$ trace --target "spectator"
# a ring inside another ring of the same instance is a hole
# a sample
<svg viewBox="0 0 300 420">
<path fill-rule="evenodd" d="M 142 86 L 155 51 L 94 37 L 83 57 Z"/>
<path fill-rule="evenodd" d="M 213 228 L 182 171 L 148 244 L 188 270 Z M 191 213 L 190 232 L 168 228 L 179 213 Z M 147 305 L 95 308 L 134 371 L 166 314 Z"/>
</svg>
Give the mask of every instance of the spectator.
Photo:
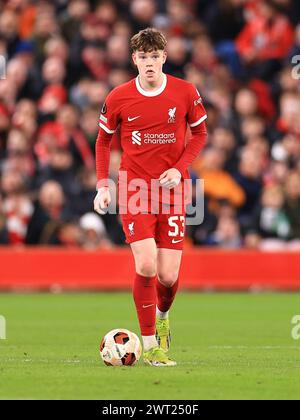
<svg viewBox="0 0 300 420">
<path fill-rule="evenodd" d="M 63 59 L 57 56 L 53 56 L 48 58 L 47 58 L 43 65 L 42 72 L 43 81 L 44 81 L 46 85 L 63 85 L 66 75 L 66 71 L 65 64 Z"/>
<path fill-rule="evenodd" d="M 69 222 L 74 217 L 66 202 L 64 194 L 60 184 L 54 181 L 49 181 L 43 184 L 39 192 L 38 200 L 35 204 L 34 212 L 29 222 L 26 239 L 26 243 L 30 245 L 36 244 L 59 245 L 59 239 L 58 235 L 59 229 L 63 223 Z"/>
<path fill-rule="evenodd" d="M 300 123 L 298 118 L 300 109 L 300 94 L 295 92 L 290 93 L 283 93 L 280 100 L 280 117 L 277 123 L 277 128 L 280 133 L 285 134 L 292 134 L 298 137 L 299 140 L 300 134 Z"/>
<path fill-rule="evenodd" d="M 16 92 L 21 94 L 21 96 L 25 96 L 25 92 L 21 93 L 22 89 L 26 90 L 25 89 L 25 85 L 28 77 L 28 70 L 29 70 L 25 62 L 20 58 L 12 58 L 14 59 L 10 60 L 7 66 L 7 79 L 13 81 L 15 85 L 16 91 Z"/>
<path fill-rule="evenodd" d="M 37 178 L 36 182 L 38 189 L 46 182 L 51 180 L 57 182 L 63 189 L 65 196 L 72 202 L 76 195 L 78 195 L 80 188 L 76 179 L 74 169 L 74 163 L 72 155 L 68 149 L 62 148 L 57 148 L 52 150 L 50 154 L 49 159 L 48 165 L 43 168 L 40 168 Z"/>
<path fill-rule="evenodd" d="M 258 234 L 261 239 L 260 245 L 260 249 L 265 250 L 272 250 L 283 249 L 285 246 L 285 242 L 290 238 L 291 230 L 290 222 L 283 208 L 284 204 L 284 194 L 282 189 L 277 185 L 273 185 L 265 188 L 263 191 L 261 202 L 254 214 L 253 219 L 254 219 L 252 229 L 256 233 Z"/>
<path fill-rule="evenodd" d="M 9 245 L 9 240 L 8 233 L 6 225 L 6 219 L 5 215 L 3 211 L 1 197 L 0 199 L 0 245 Z"/>
<path fill-rule="evenodd" d="M 130 64 L 130 59 L 128 41 L 120 35 L 114 35 L 108 40 L 107 47 L 107 58 L 110 66 L 120 68 L 129 68 Z"/>
<path fill-rule="evenodd" d="M 284 209 L 287 216 L 290 222 L 291 230 L 291 238 L 294 240 L 298 240 L 298 248 L 300 249 L 299 243 L 300 235 L 300 174 L 296 172 L 291 172 L 287 177 L 285 183 L 285 200 Z"/>
<path fill-rule="evenodd" d="M 51 38 L 45 43 L 45 45 L 44 50 L 46 58 L 55 58 L 61 60 L 66 64 L 69 58 L 69 47 L 65 40 L 61 37 L 59 36 L 55 36 Z"/>
<path fill-rule="evenodd" d="M 10 127 L 10 114 L 8 110 L 5 105 L 1 104 L 1 101 L 0 104 L 0 159 L 4 156 L 5 152 L 5 139 Z"/>
<path fill-rule="evenodd" d="M 236 149 L 237 147 L 237 143 L 232 130 L 224 127 L 217 127 L 213 132 L 211 138 L 211 145 L 215 148 L 221 150 L 225 153 L 226 162 L 224 167 L 228 173 L 234 173 L 237 169 L 236 165 L 237 159 Z"/>
<path fill-rule="evenodd" d="M 57 116 L 57 121 L 68 138 L 68 146 L 72 153 L 74 158 L 76 166 L 83 165 L 90 169 L 94 168 L 94 160 L 93 155 L 88 144 L 87 140 L 78 125 L 79 115 L 78 110 L 72 104 L 66 104 L 62 106 Z"/>
<path fill-rule="evenodd" d="M 72 0 L 67 3 L 67 8 L 64 12 L 61 17 L 61 24 L 62 32 L 65 38 L 70 43 L 78 33 L 79 29 L 80 29 L 81 23 L 84 19 L 90 12 L 90 3 L 86 0 Z"/>
<path fill-rule="evenodd" d="M 135 33 L 146 27 L 151 26 L 156 12 L 156 4 L 154 0 L 134 0 L 130 2 L 130 10 L 132 18 L 132 22 L 133 32 Z"/>
<path fill-rule="evenodd" d="M 237 93 L 235 100 L 235 107 L 238 117 L 241 119 L 252 116 L 255 116 L 258 112 L 258 106 L 257 97 L 255 93 L 251 90 L 248 88 L 243 88 L 245 89 L 240 89 Z"/>
<path fill-rule="evenodd" d="M 83 133 L 77 126 L 77 111 L 72 105 L 67 105 L 62 107 L 58 117 L 58 121 L 46 123 L 41 127 L 35 147 L 35 151 L 42 165 L 47 165 L 52 150 L 59 148 L 69 148 L 76 165 L 81 164 L 91 169 L 94 165 L 94 161 L 93 156 L 87 141 Z"/>
<path fill-rule="evenodd" d="M 35 60 L 40 66 L 43 62 L 44 56 L 44 51 L 46 42 L 53 36 L 57 35 L 59 32 L 59 27 L 57 19 L 56 21 L 54 6 L 47 2 L 38 2 L 38 5 L 33 29 L 31 39 L 33 43 L 34 47 L 35 55 Z"/>
<path fill-rule="evenodd" d="M 233 249 L 237 249 L 241 247 L 242 243 L 239 224 L 237 220 L 231 217 L 223 216 L 219 218 L 217 227 L 216 231 L 209 235 L 205 245 L 212 246 L 217 246 L 221 248 Z"/>
<path fill-rule="evenodd" d="M 245 195 L 242 189 L 229 174 L 224 171 L 225 159 L 225 154 L 221 150 L 212 148 L 207 150 L 203 154 L 203 158 L 194 162 L 193 166 L 193 170 L 197 173 L 198 177 L 203 179 L 205 184 L 205 195 L 208 200 L 208 205 L 210 209 L 216 210 L 219 201 L 226 200 L 237 208 L 243 206 L 245 199 Z"/>
<path fill-rule="evenodd" d="M 1 181 L 1 189 L 4 195 L 2 206 L 2 212 L 6 220 L 5 228 L 7 233 L 9 245 L 20 245 L 25 243 L 26 235 L 29 221 L 33 212 L 33 207 L 30 199 L 28 195 L 24 181 L 21 176 L 21 174 L 11 170 L 7 170 L 2 174 Z"/>
<path fill-rule="evenodd" d="M 67 97 L 67 93 L 62 85 L 54 85 L 46 87 L 39 101 L 38 105 L 38 109 L 40 114 L 40 118 L 41 122 L 52 121 L 55 115 L 59 110 L 62 105 L 66 102 Z"/>
<path fill-rule="evenodd" d="M 274 72 L 279 70 L 283 59 L 289 53 L 293 43 L 293 29 L 287 18 L 282 14 L 280 5 L 274 0 L 263 0 L 260 5 L 259 15 L 248 23 L 236 39 L 236 46 L 237 50 L 248 69 L 252 77 L 258 77 L 267 80 L 271 77 Z"/>
<path fill-rule="evenodd" d="M 117 8 L 115 3 L 108 0 L 105 0 L 96 5 L 95 14 L 102 22 L 105 22 L 108 26 L 113 27 L 113 26 L 116 22 L 118 18 L 118 13 Z"/>
<path fill-rule="evenodd" d="M 82 232 L 77 222 L 67 222 L 58 226 L 57 233 L 57 244 L 66 248 L 72 248 L 77 247 L 79 248 L 82 244 L 83 237 Z"/>
<path fill-rule="evenodd" d="M 207 36 L 203 35 L 196 38 L 193 44 L 193 47 L 191 60 L 193 64 L 197 68 L 205 73 L 209 74 L 217 68 L 218 63 L 216 55 L 212 44 L 210 40 Z"/>
<path fill-rule="evenodd" d="M 168 46 L 167 45 L 168 60 L 165 65 L 165 69 L 166 73 L 170 73 L 177 77 L 184 78 L 184 67 L 187 62 L 188 57 L 187 50 L 185 43 L 183 39 L 179 37 L 174 37 L 169 39 Z"/>
<path fill-rule="evenodd" d="M 37 108 L 34 102 L 28 99 L 22 99 L 17 103 L 12 116 L 12 126 L 23 132 L 32 149 L 32 139 L 33 139 L 37 129 Z"/>
<path fill-rule="evenodd" d="M 188 30 L 188 26 L 192 24 L 193 14 L 189 2 L 183 2 L 179 0 L 168 0 L 166 6 L 168 18 L 169 19 L 168 26 L 169 31 L 171 35 L 176 35 L 183 36 Z"/>
<path fill-rule="evenodd" d="M 20 40 L 18 33 L 18 19 L 17 14 L 13 11 L 8 9 L 1 10 L 0 19 L 0 37 L 4 39 L 6 43 L 7 53 L 9 59 L 14 55 L 17 46 Z"/>
<path fill-rule="evenodd" d="M 245 22 L 244 18 L 243 9 L 243 1 L 239 0 L 218 0 L 215 2 L 210 3 L 206 16 L 207 21 L 210 35 L 213 41 L 218 45 L 218 43 L 222 43 L 223 45 L 230 40 L 234 40 L 242 29 Z"/>
<path fill-rule="evenodd" d="M 252 150 L 248 148 L 244 148 L 242 152 L 238 170 L 234 177 L 236 182 L 237 182 L 245 193 L 246 199 L 243 205 L 240 209 L 239 213 L 240 221 L 243 227 L 247 227 L 250 222 L 252 214 L 257 205 L 258 205 L 263 186 L 262 182 L 263 164 L 263 157 Z"/>
<path fill-rule="evenodd" d="M 290 162 L 294 166 L 300 158 L 300 144 L 299 140 L 296 136 L 292 135 L 286 135 L 279 141 L 275 143 L 272 149 L 272 155 L 274 159 L 285 162 Z"/>
<path fill-rule="evenodd" d="M 300 52 L 299 2 L 290 0 L 200 0 L 167 0 L 119 0 L 107 1 L 75 0 L 58 2 L 21 0 L 1 3 L 0 26 L 0 54 L 7 59 L 6 78 L 0 81 L 0 243 L 58 244 L 62 246 L 96 246 L 93 239 L 85 245 L 83 232 L 78 223 L 80 217 L 92 210 L 95 190 L 94 146 L 98 128 L 100 110 L 108 93 L 115 87 L 132 79 L 136 74 L 128 48 L 130 37 L 138 30 L 153 25 L 163 29 L 168 39 L 168 58 L 164 71 L 173 75 L 184 78 L 194 84 L 201 92 L 207 111 L 208 143 L 204 154 L 195 161 L 192 176 L 204 178 L 206 183 L 205 219 L 202 225 L 188 228 L 188 244 L 259 248 L 262 240 L 280 240 L 284 248 L 296 249 L 300 236 L 298 215 L 299 209 L 297 186 L 300 174 L 299 70 L 291 58 Z M 290 235 L 284 238 L 253 227 L 253 215 L 269 213 L 283 212 L 290 222 Z M 107 215 L 103 218 L 108 240 L 113 244 L 124 245 L 124 235 L 117 215 Z M 110 177 L 117 182 L 121 154 L 120 133 L 116 131 L 111 144 Z M 274 203 L 281 194 L 284 190 L 284 204 L 277 208 Z M 24 216 L 26 208 L 35 211 L 28 221 Z M 16 239 L 12 226 L 23 234 Z M 7 209 L 10 205 L 16 214 L 8 215 Z M 263 205 L 261 199 L 272 204 Z"/>
<path fill-rule="evenodd" d="M 99 109 L 94 107 L 87 107 L 83 112 L 81 116 L 80 123 L 80 129 L 82 130 L 83 134 L 87 140 L 92 152 L 94 152 L 95 143 L 95 139 L 97 138 L 98 127 Z"/>
<path fill-rule="evenodd" d="M 283 189 L 285 181 L 289 173 L 289 167 L 286 161 L 278 161 L 274 160 L 276 161 L 272 161 L 269 167 L 269 171 L 265 174 L 265 183 L 266 185 L 271 184 L 275 184 L 280 185 Z"/>
<path fill-rule="evenodd" d="M 290 57 L 292 58 L 294 56 L 300 55 L 300 25 L 299 22 L 295 29 L 295 32 L 294 45 L 291 52 Z"/>
<path fill-rule="evenodd" d="M 110 249 L 112 245 L 110 241 L 108 240 L 105 226 L 101 218 L 95 214 L 91 213 L 87 213 L 81 217 L 79 222 L 80 226 L 83 231 L 83 235 L 82 244 L 83 248 L 88 250 L 105 249 Z"/>
<path fill-rule="evenodd" d="M 23 130 L 12 129 L 8 134 L 6 150 L 6 159 L 3 165 L 3 170 L 15 171 L 16 174 L 21 175 L 23 179 L 27 186 L 31 186 L 32 179 L 35 174 L 36 166 L 34 158 L 32 151 L 32 144 L 27 139 Z"/>
</svg>

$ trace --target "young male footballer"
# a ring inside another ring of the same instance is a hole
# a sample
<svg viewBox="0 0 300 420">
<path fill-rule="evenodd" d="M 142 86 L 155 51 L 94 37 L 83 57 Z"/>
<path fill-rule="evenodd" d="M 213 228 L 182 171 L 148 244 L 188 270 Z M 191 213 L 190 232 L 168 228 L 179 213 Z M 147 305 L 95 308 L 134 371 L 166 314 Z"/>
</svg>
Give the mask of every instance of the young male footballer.
<svg viewBox="0 0 300 420">
<path fill-rule="evenodd" d="M 163 34 L 154 28 L 146 28 L 131 38 L 132 59 L 138 71 L 138 77 L 116 88 L 110 92 L 102 109 L 99 124 L 100 128 L 96 144 L 97 188 L 98 192 L 94 202 L 94 210 L 102 214 L 112 201 L 108 185 L 110 154 L 110 143 L 113 134 L 120 125 L 121 143 L 123 151 L 119 177 L 119 189 L 120 213 L 127 242 L 131 247 L 135 262 L 136 275 L 133 286 L 133 295 L 140 326 L 144 349 L 144 363 L 154 366 L 175 366 L 176 362 L 168 357 L 170 337 L 169 311 L 177 293 L 185 229 L 185 205 L 175 207 L 175 196 L 184 194 L 184 180 L 190 178 L 187 169 L 205 145 L 207 134 L 205 124 L 207 116 L 199 93 L 193 85 L 185 81 L 163 73 L 163 67 L 167 57 L 166 48 L 167 42 Z M 140 200 L 147 207 L 139 212 L 132 208 L 137 191 L 145 193 Z M 188 125 L 191 130 L 191 136 L 186 145 L 186 134 Z M 158 210 L 151 206 L 155 196 L 159 205 Z M 153 187 L 158 184 L 159 193 Z M 131 185 L 140 187 L 135 189 Z"/>
</svg>

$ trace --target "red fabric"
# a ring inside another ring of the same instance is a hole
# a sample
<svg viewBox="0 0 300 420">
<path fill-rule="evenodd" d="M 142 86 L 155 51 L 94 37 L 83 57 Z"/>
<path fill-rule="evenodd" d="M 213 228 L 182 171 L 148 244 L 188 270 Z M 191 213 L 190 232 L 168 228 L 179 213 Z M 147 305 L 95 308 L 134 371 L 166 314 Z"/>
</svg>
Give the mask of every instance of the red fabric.
<svg viewBox="0 0 300 420">
<path fill-rule="evenodd" d="M 182 250 L 184 245 L 185 223 L 185 214 L 183 209 L 179 208 L 177 213 L 176 206 L 170 206 L 169 214 L 163 214 L 163 210 L 160 210 L 159 214 L 144 214 L 140 212 L 134 215 L 130 214 L 121 214 L 123 229 L 126 236 L 126 243 L 130 244 L 137 241 L 150 238 L 154 238 L 156 242 L 157 248 L 162 248 L 178 250 Z M 147 211 L 151 212 L 151 203 L 149 207 Z"/>
<path fill-rule="evenodd" d="M 68 148 L 70 142 L 72 138 L 79 153 L 84 163 L 85 167 L 92 169 L 95 163 L 94 159 L 93 154 L 85 137 L 80 129 L 74 129 L 70 135 L 68 135 L 64 127 L 61 123 L 56 121 L 43 124 L 39 131 L 38 136 L 38 140 L 35 146 L 35 151 L 39 159 L 43 164 L 47 164 L 52 150 L 56 148 Z"/>
<path fill-rule="evenodd" d="M 202 151 L 206 143 L 207 136 L 207 132 L 205 123 L 204 122 L 198 126 L 191 128 L 191 137 L 182 155 L 177 163 L 173 167 L 177 169 L 181 172 L 183 179 L 187 179 L 186 172 L 188 168 L 195 159 Z"/>
<path fill-rule="evenodd" d="M 68 139 L 66 135 L 62 125 L 60 123 L 51 121 L 43 124 L 40 129 L 38 135 L 50 135 L 54 137 L 55 138 L 57 147 L 66 147 L 68 143 Z"/>
<path fill-rule="evenodd" d="M 258 104 L 259 112 L 263 115 L 269 120 L 270 120 L 274 117 L 276 110 L 275 104 L 274 103 L 272 99 L 272 96 L 270 87 L 267 83 L 263 81 L 258 79 L 255 79 L 250 82 L 249 87 L 252 90 L 256 93 L 258 100 Z"/>
<path fill-rule="evenodd" d="M 94 47 L 87 47 L 82 50 L 81 59 L 93 77 L 94 79 L 102 81 L 102 80 L 106 80 L 109 74 L 109 68 L 108 64 L 104 60 L 104 52 L 103 54 L 99 48 L 96 52 Z"/>
<path fill-rule="evenodd" d="M 56 122 L 47 122 L 42 125 L 38 133 L 38 140 L 34 147 L 36 155 L 37 155 L 40 162 L 44 165 L 48 164 L 50 154 L 52 149 L 59 148 L 68 148 L 68 138 L 63 127 L 60 123 Z"/>
<path fill-rule="evenodd" d="M 3 206 L 3 210 L 6 220 L 6 226 L 8 231 L 9 239 L 9 244 L 15 245 L 24 244 L 26 236 L 28 224 L 33 213 L 33 207 L 29 199 L 20 197 L 19 200 L 16 196 L 16 198 L 8 198 L 4 201 Z"/>
<path fill-rule="evenodd" d="M 167 287 L 162 284 L 161 284 L 159 280 L 157 280 L 157 293 L 158 305 L 157 303 L 158 309 L 162 312 L 167 312 L 171 307 L 175 298 L 178 289 L 179 281 L 177 280 L 175 284 L 171 287 Z"/>
<path fill-rule="evenodd" d="M 25 5 L 23 10 L 20 13 L 19 28 L 19 32 L 21 39 L 27 40 L 27 39 L 31 38 L 33 33 L 37 15 L 37 7 L 34 5 Z"/>
<path fill-rule="evenodd" d="M 135 178 L 143 179 L 150 185 L 152 179 L 158 179 L 163 172 L 173 167 L 176 162 L 181 158 L 185 148 L 185 137 L 187 129 L 187 123 L 193 125 L 206 115 L 199 93 L 192 84 L 180 79 L 167 75 L 166 87 L 159 95 L 150 97 L 139 92 L 135 79 L 114 89 L 107 97 L 105 111 L 101 117 L 102 128 L 112 133 L 116 130 L 119 124 L 121 128 L 121 143 L 123 151 L 121 166 L 120 170 L 128 172 L 128 182 Z"/>
<path fill-rule="evenodd" d="M 261 16 L 260 9 L 260 2 L 261 4 L 262 0 L 248 0 L 244 6 L 244 14 L 247 21 L 249 21 L 258 17 L 259 16 Z"/>
<path fill-rule="evenodd" d="M 140 326 L 141 334 L 143 336 L 150 336 L 155 335 L 156 309 L 157 298 L 156 291 L 156 284 L 157 276 L 151 277 L 146 277 L 136 274 L 133 290 L 133 295 L 135 303 Z"/>
<path fill-rule="evenodd" d="M 96 154 L 96 167 L 97 181 L 98 179 L 97 185 L 97 189 L 104 187 L 108 187 L 109 169 L 110 155 L 110 151 L 111 141 L 112 135 L 107 134 L 104 130 L 100 128 L 96 142 L 95 150 Z"/>
<path fill-rule="evenodd" d="M 3 116 L 9 117 L 10 115 L 10 114 L 6 106 L 2 103 L 0 103 L 0 114 L 5 115 Z"/>
<path fill-rule="evenodd" d="M 76 146 L 76 147 L 80 154 L 83 160 L 85 167 L 92 169 L 93 168 L 95 163 L 94 158 L 87 140 L 81 130 L 77 129 L 75 129 L 72 133 L 72 137 Z"/>
<path fill-rule="evenodd" d="M 277 128 L 281 133 L 286 134 L 292 134 L 296 136 L 300 139 L 300 131 L 297 126 L 293 128 L 294 127 L 289 127 L 288 123 L 287 122 L 284 118 L 285 117 L 281 117 L 277 120 L 276 125 Z"/>
<path fill-rule="evenodd" d="M 111 144 L 111 150 L 122 151 L 121 142 L 121 136 L 120 129 L 116 129 L 118 130 L 112 135 Z"/>
<path fill-rule="evenodd" d="M 39 106 L 43 108 L 43 105 L 44 101 L 48 99 L 48 96 L 52 96 L 56 98 L 59 103 L 60 104 L 64 104 L 66 101 L 68 96 L 67 91 L 64 86 L 60 85 L 50 85 L 44 89 L 43 93 L 39 101 Z"/>
<path fill-rule="evenodd" d="M 187 168 L 192 161 L 199 153 L 205 143 L 206 137 L 206 130 L 201 122 L 205 119 L 206 113 L 199 93 L 193 85 L 183 80 L 167 75 L 165 80 L 166 84 L 164 90 L 156 96 L 147 96 L 140 88 L 136 79 L 122 85 L 113 90 L 108 96 L 100 120 L 102 130 L 96 146 L 96 159 L 98 186 L 107 183 L 109 160 L 109 143 L 111 136 L 120 124 L 121 132 L 121 144 L 123 152 L 120 170 L 127 173 L 127 179 L 119 178 L 120 188 L 126 187 L 132 180 L 141 179 L 146 182 L 145 188 L 149 189 L 152 180 L 158 180 L 161 174 L 167 170 L 177 165 L 182 174 L 184 179 L 189 179 Z M 186 148 L 186 134 L 188 125 L 197 125 L 192 131 L 192 137 Z M 106 133 L 111 133 L 109 138 L 104 137 L 104 129 Z M 171 196 L 171 205 L 174 201 L 173 190 Z"/>
<path fill-rule="evenodd" d="M 239 53 L 242 57 L 247 55 L 249 53 L 255 53 L 255 59 L 259 61 L 265 61 L 271 59 L 279 59 L 283 58 L 287 55 L 293 44 L 294 38 L 294 34 L 293 29 L 286 17 L 279 15 L 274 20 L 272 23 L 268 22 L 264 17 L 258 17 L 252 20 L 247 24 L 239 35 L 236 40 L 236 46 Z"/>
</svg>

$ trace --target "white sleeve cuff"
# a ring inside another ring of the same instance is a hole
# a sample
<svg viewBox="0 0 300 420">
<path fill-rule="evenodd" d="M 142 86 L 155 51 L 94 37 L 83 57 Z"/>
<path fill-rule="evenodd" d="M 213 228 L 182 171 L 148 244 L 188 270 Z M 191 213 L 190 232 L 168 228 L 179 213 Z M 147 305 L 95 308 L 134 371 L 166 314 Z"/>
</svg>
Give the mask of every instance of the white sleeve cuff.
<svg viewBox="0 0 300 420">
<path fill-rule="evenodd" d="M 204 121 L 207 119 L 207 115 L 204 115 L 204 116 L 200 118 L 197 122 L 190 124 L 189 124 L 191 128 L 193 128 L 199 125 Z"/>
<path fill-rule="evenodd" d="M 115 132 L 115 130 L 111 130 L 107 128 L 104 124 L 100 123 L 99 122 L 99 126 L 107 133 L 110 134 L 114 134 Z"/>
</svg>

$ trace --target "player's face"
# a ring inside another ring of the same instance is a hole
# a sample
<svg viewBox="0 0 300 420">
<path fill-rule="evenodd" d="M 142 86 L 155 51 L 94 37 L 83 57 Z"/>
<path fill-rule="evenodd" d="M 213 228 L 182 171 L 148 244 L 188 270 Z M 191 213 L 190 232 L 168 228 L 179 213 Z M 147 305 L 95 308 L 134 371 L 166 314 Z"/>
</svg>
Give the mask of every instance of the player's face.
<svg viewBox="0 0 300 420">
<path fill-rule="evenodd" d="M 156 50 L 149 52 L 137 51 L 133 53 L 132 57 L 135 65 L 137 66 L 139 74 L 143 79 L 149 83 L 154 83 L 160 79 L 162 72 L 163 64 L 165 63 L 167 55 L 165 51 L 161 50 Z"/>
</svg>

